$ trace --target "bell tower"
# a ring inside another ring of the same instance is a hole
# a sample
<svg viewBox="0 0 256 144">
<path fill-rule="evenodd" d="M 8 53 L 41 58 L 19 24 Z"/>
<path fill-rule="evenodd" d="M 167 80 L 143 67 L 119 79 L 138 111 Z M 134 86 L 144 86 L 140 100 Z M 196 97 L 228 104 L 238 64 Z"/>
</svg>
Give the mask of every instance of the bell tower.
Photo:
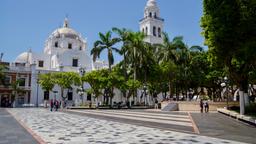
<svg viewBox="0 0 256 144">
<path fill-rule="evenodd" d="M 157 5 L 156 0 L 148 0 L 148 1 L 144 10 L 144 17 L 141 21 L 140 19 L 140 31 L 146 34 L 147 36 L 145 39 L 145 41 L 153 44 L 160 44 L 163 42 L 162 35 L 164 24 L 164 19 L 160 17 L 160 11 Z"/>
</svg>

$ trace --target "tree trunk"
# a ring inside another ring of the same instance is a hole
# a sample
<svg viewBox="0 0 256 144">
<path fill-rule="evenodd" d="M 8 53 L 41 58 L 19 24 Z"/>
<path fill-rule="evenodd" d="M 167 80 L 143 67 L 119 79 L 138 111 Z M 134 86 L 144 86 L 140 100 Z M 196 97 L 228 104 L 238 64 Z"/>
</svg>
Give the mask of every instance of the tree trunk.
<svg viewBox="0 0 256 144">
<path fill-rule="evenodd" d="M 173 98 L 172 93 L 172 89 L 171 91 L 172 87 L 172 84 L 170 79 L 169 81 L 169 92 L 170 98 Z"/>
<path fill-rule="evenodd" d="M 247 89 L 244 93 L 244 100 L 245 106 L 249 106 L 249 99 L 248 92 Z"/>
<path fill-rule="evenodd" d="M 240 99 L 239 97 L 240 105 L 240 115 L 244 115 L 245 114 L 245 110 L 244 97 L 244 91 L 241 89 L 239 89 L 239 93 Z"/>
<path fill-rule="evenodd" d="M 137 71 L 136 64 L 137 56 L 136 51 L 136 47 L 134 47 L 134 82 L 137 78 Z M 134 97 L 132 98 L 137 97 L 137 89 L 135 89 L 134 92 Z"/>
<path fill-rule="evenodd" d="M 245 78 L 245 80 L 241 82 L 244 94 L 244 102 L 245 106 L 248 106 L 249 104 L 248 90 L 249 85 L 248 78 Z"/>
<path fill-rule="evenodd" d="M 123 70 L 124 70 L 125 81 L 129 80 L 128 79 L 128 75 L 126 69 L 126 60 L 127 62 L 126 58 L 126 54 L 124 51 L 124 66 Z M 127 92 L 125 89 L 123 92 L 123 96 L 126 97 L 127 96 Z"/>
</svg>

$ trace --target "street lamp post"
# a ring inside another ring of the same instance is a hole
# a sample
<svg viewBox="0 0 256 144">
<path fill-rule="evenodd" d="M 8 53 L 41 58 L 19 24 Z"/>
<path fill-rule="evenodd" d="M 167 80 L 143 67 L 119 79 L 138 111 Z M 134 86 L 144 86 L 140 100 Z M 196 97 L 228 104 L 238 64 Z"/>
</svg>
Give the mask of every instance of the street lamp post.
<svg viewBox="0 0 256 144">
<path fill-rule="evenodd" d="M 84 92 L 83 81 L 80 89 L 78 89 L 78 93 L 80 96 L 82 103 L 83 105 L 83 98 Z M 81 66 L 80 65 L 79 72 L 81 77 L 84 76 L 85 72 L 86 72 L 86 68 L 84 68 Z"/>
<path fill-rule="evenodd" d="M 229 107 L 229 98 L 228 94 L 229 90 L 228 91 L 229 85 L 228 86 L 229 82 L 227 77 L 224 77 L 223 81 L 224 80 L 222 84 L 221 82 L 221 86 L 226 88 L 226 98 L 227 106 L 227 110 Z"/>
<path fill-rule="evenodd" d="M 147 92 L 147 88 L 146 83 L 143 87 L 144 93 L 144 101 L 146 107 L 146 102 Z"/>
</svg>

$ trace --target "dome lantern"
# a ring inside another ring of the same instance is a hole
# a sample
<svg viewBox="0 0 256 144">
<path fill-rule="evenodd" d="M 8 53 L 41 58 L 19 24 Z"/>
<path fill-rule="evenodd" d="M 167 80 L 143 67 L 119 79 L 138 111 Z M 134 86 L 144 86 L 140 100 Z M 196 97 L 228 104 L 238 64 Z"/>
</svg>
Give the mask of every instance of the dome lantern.
<svg viewBox="0 0 256 144">
<path fill-rule="evenodd" d="M 67 18 L 65 18 L 63 26 L 64 28 L 68 28 L 69 27 L 69 23 Z"/>
</svg>

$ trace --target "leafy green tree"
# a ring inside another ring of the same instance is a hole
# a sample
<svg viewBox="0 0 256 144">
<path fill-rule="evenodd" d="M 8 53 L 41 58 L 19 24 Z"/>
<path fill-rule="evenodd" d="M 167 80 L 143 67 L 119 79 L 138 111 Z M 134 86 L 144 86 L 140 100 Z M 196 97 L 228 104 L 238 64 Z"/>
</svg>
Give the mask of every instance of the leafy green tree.
<svg viewBox="0 0 256 144">
<path fill-rule="evenodd" d="M 95 98 L 98 98 L 102 93 L 102 89 L 104 88 L 103 83 L 105 81 L 102 77 L 102 75 L 100 71 L 94 71 L 87 73 L 82 77 L 82 81 L 84 82 L 88 82 L 89 83 L 91 87 L 90 92 L 94 94 Z"/>
<path fill-rule="evenodd" d="M 126 82 L 126 85 L 129 91 L 128 94 L 128 98 L 134 94 L 133 92 L 142 86 L 141 85 L 141 84 L 138 80 L 130 79 Z M 133 95 L 133 96 L 137 96 L 135 95 Z"/>
<path fill-rule="evenodd" d="M 97 61 L 95 60 L 101 56 L 99 55 L 103 52 L 102 51 L 106 49 L 107 51 L 108 57 L 108 61 L 109 69 L 111 72 L 111 67 L 114 63 L 114 59 L 113 52 L 114 51 L 118 53 L 120 53 L 120 50 L 114 47 L 114 45 L 118 43 L 119 41 L 120 43 L 120 39 L 118 38 L 112 38 L 112 34 L 111 31 L 109 31 L 104 35 L 103 33 L 99 33 L 100 40 L 97 40 L 94 44 L 94 46 L 92 50 L 91 51 L 91 55 L 93 55 L 93 61 Z"/>
<path fill-rule="evenodd" d="M 115 88 L 113 87 L 120 89 L 121 91 L 123 87 L 122 83 L 126 82 L 125 81 L 125 78 L 121 75 L 117 74 L 119 73 L 115 71 L 111 71 L 113 72 L 108 73 L 107 78 L 107 88 L 111 89 L 112 88 L 111 92 L 113 92 L 109 94 L 110 101 L 110 105 L 112 105 L 112 100 L 114 96 L 113 88 Z"/>
<path fill-rule="evenodd" d="M 255 65 L 256 57 L 255 59 L 256 50 L 255 52 L 256 38 L 255 28 L 256 26 L 256 12 L 256 5 L 255 0 L 228 0 L 224 1 L 220 0 L 204 0 L 204 11 L 203 16 L 201 20 L 201 26 L 203 29 L 203 34 L 205 38 L 205 44 L 209 46 L 209 51 L 212 55 L 211 57 L 214 61 L 218 61 L 220 65 L 225 65 L 228 69 L 230 78 L 235 82 L 238 86 L 240 90 L 240 113 L 244 115 L 244 94 L 247 98 L 246 92 L 248 88 L 248 79 L 250 70 L 255 70 Z"/>
<path fill-rule="evenodd" d="M 72 88 L 72 85 L 76 85 L 77 86 L 81 85 L 80 77 L 78 73 L 70 72 L 60 72 L 56 73 L 52 73 L 55 84 L 58 84 L 56 85 L 60 86 L 61 90 L 61 96 L 63 100 L 65 100 L 67 96 L 64 95 L 64 90 L 67 89 L 68 89 Z"/>
<path fill-rule="evenodd" d="M 39 77 L 39 84 L 42 88 L 44 90 L 49 92 L 50 90 L 51 92 L 55 85 L 55 80 L 52 73 L 48 73 L 46 74 L 40 74 Z"/>
</svg>

